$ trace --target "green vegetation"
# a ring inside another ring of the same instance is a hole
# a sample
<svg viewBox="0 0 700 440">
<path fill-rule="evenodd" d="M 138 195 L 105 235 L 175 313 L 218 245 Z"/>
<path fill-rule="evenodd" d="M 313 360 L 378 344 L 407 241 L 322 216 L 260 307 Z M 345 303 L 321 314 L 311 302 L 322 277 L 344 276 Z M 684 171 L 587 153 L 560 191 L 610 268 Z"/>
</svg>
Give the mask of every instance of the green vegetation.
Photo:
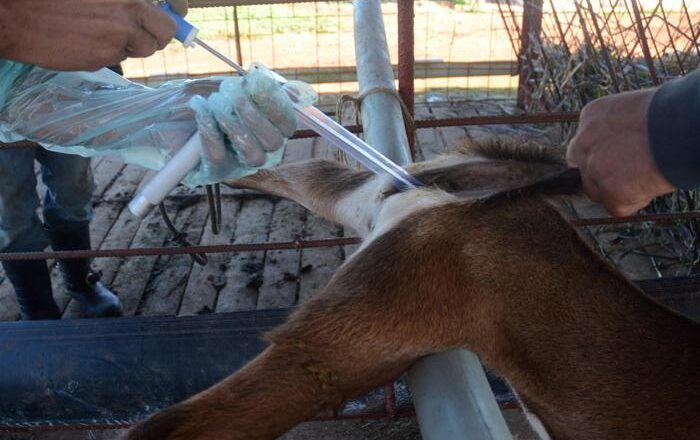
<svg viewBox="0 0 700 440">
<path fill-rule="evenodd" d="M 244 37 L 260 38 L 272 35 L 298 33 L 325 34 L 343 32 L 352 32 L 352 5 L 348 3 L 332 4 L 322 4 L 315 5 L 308 5 L 283 7 L 268 5 L 244 6 L 238 7 L 238 17 L 240 33 Z M 225 38 L 232 36 L 234 32 L 234 7 L 217 7 L 215 8 L 202 8 L 192 9 L 188 17 L 196 26 L 200 27 L 202 37 L 206 39 Z"/>
</svg>

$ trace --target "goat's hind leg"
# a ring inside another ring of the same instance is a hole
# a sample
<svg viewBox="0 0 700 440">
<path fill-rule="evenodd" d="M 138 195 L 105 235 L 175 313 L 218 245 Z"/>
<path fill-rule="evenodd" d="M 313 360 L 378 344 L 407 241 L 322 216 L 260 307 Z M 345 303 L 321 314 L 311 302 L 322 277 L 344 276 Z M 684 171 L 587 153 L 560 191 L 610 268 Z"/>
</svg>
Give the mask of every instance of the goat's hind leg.
<svg viewBox="0 0 700 440">
<path fill-rule="evenodd" d="M 372 209 L 372 202 L 381 188 L 381 181 L 373 176 L 370 172 L 354 170 L 335 162 L 320 160 L 312 160 L 304 162 L 288 164 L 269 170 L 262 170 L 252 175 L 226 183 L 235 187 L 252 189 L 293 200 L 315 213 L 327 219 L 352 228 L 361 233 L 364 228 L 362 213 Z M 359 195 L 360 199 L 349 203 L 354 209 L 351 215 L 339 208 L 345 199 L 354 194 Z"/>
<path fill-rule="evenodd" d="M 285 324 L 268 334 L 271 345 L 259 356 L 241 370 L 207 391 L 156 415 L 135 428 L 130 434 L 129 440 L 176 440 L 273 439 L 300 423 L 313 417 L 325 408 L 336 408 L 347 399 L 393 380 L 420 356 L 460 345 L 459 326 L 449 328 L 459 320 L 444 314 L 456 308 L 442 302 L 445 298 L 434 298 L 435 277 L 445 278 L 451 276 L 431 269 L 421 258 L 432 253 L 424 247 L 419 254 L 401 253 L 399 237 L 391 237 L 391 231 L 382 243 L 372 243 L 346 263 L 320 295 L 298 309 Z M 419 273 L 407 278 L 404 274 L 409 270 Z"/>
</svg>

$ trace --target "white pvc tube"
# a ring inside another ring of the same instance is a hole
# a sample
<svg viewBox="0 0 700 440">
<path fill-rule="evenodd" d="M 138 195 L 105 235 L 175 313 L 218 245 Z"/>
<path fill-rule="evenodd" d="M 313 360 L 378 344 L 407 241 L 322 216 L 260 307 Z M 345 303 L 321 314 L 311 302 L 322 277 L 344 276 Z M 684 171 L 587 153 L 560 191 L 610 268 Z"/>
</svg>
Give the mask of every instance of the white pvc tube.
<svg viewBox="0 0 700 440">
<path fill-rule="evenodd" d="M 462 350 L 429 356 L 419 361 L 407 373 L 422 436 L 424 440 L 513 440 L 476 355 Z M 359 82 L 362 91 L 377 87 L 393 88 L 394 84 L 380 0 L 355 0 L 354 6 L 356 50 Z M 394 97 L 387 94 L 375 94 L 367 97 L 362 104 L 364 133 L 367 142 L 389 158 L 404 166 L 411 162 L 400 106 Z"/>
<path fill-rule="evenodd" d="M 198 165 L 201 160 L 200 152 L 201 150 L 201 139 L 197 131 L 187 142 L 159 172 L 152 178 L 129 204 L 129 210 L 136 216 L 140 218 L 144 217 L 170 193 L 184 178 L 188 173 Z"/>
</svg>

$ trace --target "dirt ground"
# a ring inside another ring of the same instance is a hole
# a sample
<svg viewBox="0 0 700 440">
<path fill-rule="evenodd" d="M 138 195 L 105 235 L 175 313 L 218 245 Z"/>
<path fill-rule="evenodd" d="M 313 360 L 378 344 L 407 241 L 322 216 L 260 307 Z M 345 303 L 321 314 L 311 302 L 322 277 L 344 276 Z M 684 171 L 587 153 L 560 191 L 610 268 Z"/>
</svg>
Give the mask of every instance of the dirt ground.
<svg viewBox="0 0 700 440">
<path fill-rule="evenodd" d="M 305 68 L 351 66 L 356 65 L 353 30 L 352 4 L 348 2 L 321 2 L 284 5 L 239 7 L 238 11 L 241 28 L 241 55 L 244 66 L 253 61 L 260 62 L 272 68 Z M 477 13 L 430 1 L 418 1 L 415 8 L 416 61 L 468 62 L 473 61 L 515 61 L 513 48 L 498 11 L 493 5 L 483 5 Z M 175 41 L 163 51 L 145 60 L 129 60 L 123 64 L 126 76 L 132 78 L 164 77 L 177 78 L 212 72 L 225 73 L 232 70 L 200 48 L 185 49 Z M 234 23 L 232 19 L 232 8 L 206 8 L 192 11 L 190 19 L 202 29 L 202 37 L 211 45 L 235 60 L 238 56 L 234 36 Z M 511 89 L 514 84 L 511 77 L 460 77 L 456 74 L 450 74 L 451 80 L 417 81 L 416 86 L 419 93 L 429 88 L 486 88 Z M 398 59 L 397 3 L 384 3 L 383 7 L 389 51 L 392 63 L 396 64 Z M 317 84 L 317 90 L 321 93 L 351 92 L 357 90 L 357 84 Z"/>
</svg>

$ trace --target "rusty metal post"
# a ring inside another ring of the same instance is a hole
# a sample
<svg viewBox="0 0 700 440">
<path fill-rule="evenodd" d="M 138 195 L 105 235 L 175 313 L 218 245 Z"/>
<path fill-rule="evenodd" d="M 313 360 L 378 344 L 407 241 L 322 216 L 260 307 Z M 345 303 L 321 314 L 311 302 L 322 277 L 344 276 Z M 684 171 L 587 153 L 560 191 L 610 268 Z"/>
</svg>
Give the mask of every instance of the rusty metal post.
<svg viewBox="0 0 700 440">
<path fill-rule="evenodd" d="M 640 10 L 636 0 L 630 0 L 632 7 L 635 19 L 638 37 L 641 45 L 645 61 L 649 70 L 650 76 L 654 85 L 658 85 L 659 82 L 657 74 L 651 54 L 646 36 L 645 26 L 642 19 Z"/>
<path fill-rule="evenodd" d="M 554 5 L 554 0 L 549 0 L 549 2 L 552 14 L 562 45 L 566 52 L 566 55 L 570 57 L 571 53 L 570 49 L 566 40 L 566 36 L 561 25 L 555 4 Z"/>
<path fill-rule="evenodd" d="M 532 46 L 532 42 L 538 38 L 541 32 L 542 24 L 542 20 L 543 0 L 524 0 L 523 14 L 520 39 L 521 41 L 520 51 L 518 60 L 519 64 L 519 82 L 517 98 L 517 105 L 521 108 L 525 108 L 530 98 L 530 85 L 531 77 L 534 73 L 532 61 L 530 57 L 533 55 Z"/>
<path fill-rule="evenodd" d="M 411 116 L 415 117 L 415 85 L 414 87 L 415 59 L 414 8 L 414 0 L 398 0 L 398 77 L 399 93 L 403 101 Z M 415 144 L 415 133 L 411 130 L 407 130 L 407 137 L 412 158 L 415 159 L 416 155 Z"/>
<path fill-rule="evenodd" d="M 609 52 L 602 34 L 602 31 L 597 18 L 596 13 L 590 0 L 587 0 L 587 6 L 596 35 L 600 45 L 600 49 L 605 63 L 610 75 L 615 92 L 619 92 L 621 91 L 616 72 L 613 67 Z"/>
<path fill-rule="evenodd" d="M 238 8 L 235 4 L 233 7 L 234 27 L 234 34 L 237 56 L 237 61 L 239 65 L 243 66 L 242 50 L 241 43 L 240 29 L 239 25 Z"/>
</svg>

